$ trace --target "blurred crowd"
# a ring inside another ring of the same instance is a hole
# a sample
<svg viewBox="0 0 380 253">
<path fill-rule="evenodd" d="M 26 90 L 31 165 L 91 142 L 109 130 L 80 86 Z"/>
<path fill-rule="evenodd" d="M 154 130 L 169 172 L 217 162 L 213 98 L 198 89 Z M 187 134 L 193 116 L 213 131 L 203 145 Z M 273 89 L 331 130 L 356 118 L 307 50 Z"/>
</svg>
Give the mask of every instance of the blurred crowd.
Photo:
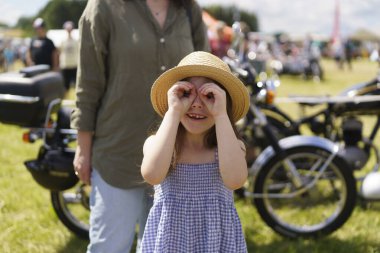
<svg viewBox="0 0 380 253">
<path fill-rule="evenodd" d="M 2 66 L 2 70 L 3 72 L 12 71 L 15 61 L 20 60 L 24 66 L 25 64 L 26 66 L 26 54 L 28 50 L 30 42 L 30 38 L 24 38 L 26 39 L 18 38 L 8 38 L 6 39 L 0 40 L 0 67 L 1 65 Z"/>
<path fill-rule="evenodd" d="M 69 89 L 72 84 L 75 83 L 77 67 L 79 48 L 78 40 L 71 35 L 76 25 L 71 21 L 66 21 L 62 26 L 63 35 L 59 40 L 54 42 L 49 36 L 45 22 L 42 18 L 38 18 L 33 21 L 34 35 L 35 36 L 27 38 L 12 38 L 0 39 L 0 72 L 7 72 L 16 70 L 23 67 L 43 64 L 48 65 L 51 70 L 56 71 L 61 71 L 66 89 Z"/>
<path fill-rule="evenodd" d="M 356 41 L 349 38 L 334 41 L 317 35 L 307 34 L 303 37 L 293 38 L 285 34 L 272 35 L 258 32 L 251 32 L 246 24 L 240 21 L 240 30 L 242 34 L 240 38 L 236 38 L 237 34 L 233 27 L 229 28 L 221 21 L 209 28 L 210 32 L 209 36 L 212 53 L 220 57 L 227 56 L 237 57 L 241 60 L 248 60 L 254 65 L 257 72 L 272 70 L 278 73 L 298 74 L 304 71 L 305 67 L 313 61 L 318 61 L 323 57 L 330 58 L 335 60 L 339 69 L 343 69 L 347 65 L 348 69 L 352 70 L 352 60 L 359 58 L 366 58 L 379 51 L 379 42 L 363 41 Z M 228 49 L 234 49 L 232 54 L 240 54 L 237 56 L 229 54 Z"/>
<path fill-rule="evenodd" d="M 363 41 L 355 41 L 348 38 L 334 41 L 311 34 L 307 34 L 303 37 L 293 38 L 285 34 L 277 34 L 275 35 L 258 32 L 251 32 L 248 26 L 243 22 L 239 22 L 238 28 L 234 27 L 236 23 L 231 27 L 222 21 L 215 20 L 212 24 L 208 24 L 208 35 L 210 43 L 211 52 L 221 58 L 227 56 L 250 62 L 258 73 L 271 71 L 280 74 L 297 74 L 304 73 L 306 68 L 310 68 L 312 62 L 319 62 L 320 57 L 327 57 L 335 60 L 339 69 L 352 69 L 352 60 L 359 58 L 365 58 L 377 53 L 379 49 L 379 42 Z M 18 61 L 24 66 L 36 64 L 30 61 L 30 55 L 31 49 L 35 43 L 35 38 L 0 38 L 0 72 L 12 71 L 15 62 Z M 73 69 L 76 69 L 75 57 L 71 56 L 68 60 L 63 48 L 65 39 L 60 39 L 59 45 L 54 45 L 57 49 L 57 63 L 52 63 L 52 69 L 68 69 L 64 64 L 69 64 L 70 74 L 66 71 L 62 72 L 73 81 Z M 63 30 L 69 31 L 67 37 L 70 37 L 70 31 L 74 29 L 74 23 L 70 22 L 63 24 Z M 75 47 L 76 40 L 72 40 L 67 51 L 76 50 Z M 37 33 L 40 28 L 34 23 L 34 27 Z M 61 64 L 61 66 L 53 66 L 55 64 Z M 46 28 L 42 22 L 42 28 Z"/>
</svg>

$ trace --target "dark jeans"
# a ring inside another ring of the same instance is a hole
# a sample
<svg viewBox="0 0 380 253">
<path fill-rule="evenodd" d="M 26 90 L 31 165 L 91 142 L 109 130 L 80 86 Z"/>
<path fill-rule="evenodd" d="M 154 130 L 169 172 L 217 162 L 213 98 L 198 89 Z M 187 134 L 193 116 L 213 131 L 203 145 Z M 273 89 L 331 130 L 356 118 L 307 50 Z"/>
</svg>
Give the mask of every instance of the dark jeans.
<svg viewBox="0 0 380 253">
<path fill-rule="evenodd" d="M 70 87 L 71 83 L 74 83 L 75 85 L 76 80 L 77 68 L 68 68 L 66 69 L 62 69 L 62 74 L 64 81 L 64 85 L 67 91 Z"/>
</svg>

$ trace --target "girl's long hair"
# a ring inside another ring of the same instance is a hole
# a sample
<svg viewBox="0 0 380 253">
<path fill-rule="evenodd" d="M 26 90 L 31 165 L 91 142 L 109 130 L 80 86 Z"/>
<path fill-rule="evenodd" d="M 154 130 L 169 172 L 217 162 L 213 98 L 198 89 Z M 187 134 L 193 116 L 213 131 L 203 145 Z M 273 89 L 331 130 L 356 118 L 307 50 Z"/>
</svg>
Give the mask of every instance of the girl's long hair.
<svg viewBox="0 0 380 253">
<path fill-rule="evenodd" d="M 194 1 L 195 0 L 170 0 L 178 6 L 188 7 L 192 5 Z"/>
</svg>

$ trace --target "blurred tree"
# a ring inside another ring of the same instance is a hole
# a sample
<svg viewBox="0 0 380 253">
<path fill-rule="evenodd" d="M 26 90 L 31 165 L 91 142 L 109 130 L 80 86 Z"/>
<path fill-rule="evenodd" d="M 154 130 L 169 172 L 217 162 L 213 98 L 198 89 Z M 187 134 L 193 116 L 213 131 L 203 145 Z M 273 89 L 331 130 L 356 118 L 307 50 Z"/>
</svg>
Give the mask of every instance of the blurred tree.
<svg viewBox="0 0 380 253">
<path fill-rule="evenodd" d="M 80 17 L 87 3 L 87 0 L 51 0 L 33 17 L 21 17 L 18 21 L 15 27 L 21 29 L 25 32 L 25 36 L 32 36 L 33 32 L 32 24 L 35 18 L 40 17 L 44 19 L 46 23 L 48 29 L 61 29 L 64 22 L 68 20 L 72 21 L 77 25 Z"/>
<path fill-rule="evenodd" d="M 5 28 L 9 27 L 8 26 L 7 24 L 0 22 L 0 27 Z"/>
<path fill-rule="evenodd" d="M 258 31 L 259 27 L 257 17 L 254 13 L 251 13 L 244 11 L 236 9 L 236 7 L 232 6 L 227 7 L 223 7 L 219 5 L 210 5 L 202 8 L 215 18 L 223 21 L 227 24 L 231 26 L 235 20 L 244 21 L 249 27 L 250 31 Z"/>
<path fill-rule="evenodd" d="M 30 36 L 34 33 L 33 32 L 32 24 L 35 18 L 33 17 L 20 17 L 16 25 L 15 24 L 15 28 L 18 28 L 22 30 L 24 36 Z"/>
<path fill-rule="evenodd" d="M 16 25 L 15 26 L 15 27 L 23 29 L 30 29 L 32 28 L 32 24 L 34 20 L 34 17 L 20 17 Z"/>
<path fill-rule="evenodd" d="M 40 11 L 38 15 L 44 19 L 47 24 L 48 28 L 53 29 L 61 29 L 64 22 L 68 20 L 72 21 L 77 25 L 80 17 L 87 3 L 87 0 L 53 0 L 48 2 L 48 4 Z"/>
</svg>

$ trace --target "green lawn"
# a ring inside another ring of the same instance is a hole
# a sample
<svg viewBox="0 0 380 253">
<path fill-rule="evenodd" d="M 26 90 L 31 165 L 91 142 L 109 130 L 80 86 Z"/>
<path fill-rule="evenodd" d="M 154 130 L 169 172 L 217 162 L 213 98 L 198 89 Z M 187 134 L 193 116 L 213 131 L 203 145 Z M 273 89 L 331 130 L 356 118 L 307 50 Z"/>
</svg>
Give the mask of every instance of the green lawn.
<svg viewBox="0 0 380 253">
<path fill-rule="evenodd" d="M 38 149 L 38 144 L 24 144 L 21 139 L 23 129 L 8 125 L 0 124 L 0 161 L 1 165 L 0 172 L 0 252 L 9 253 L 27 252 L 32 253 L 44 253 L 59 252 L 66 253 L 85 252 L 87 241 L 79 239 L 68 231 L 60 222 L 56 216 L 51 206 L 49 192 L 36 184 L 22 162 L 35 157 Z M 380 252 L 380 204 L 373 204 L 366 210 L 358 206 L 349 220 L 343 227 L 328 237 L 317 240 L 289 240 L 279 236 L 263 223 L 252 204 L 247 200 L 240 200 L 236 203 L 248 244 L 249 252 L 264 253 L 279 252 L 283 253 L 304 252 L 365 253 L 371 253 Z M 298 77 L 281 76 L 281 85 L 278 90 L 278 96 L 285 96 L 292 94 L 314 95 L 319 94 L 337 94 L 343 89 L 355 83 L 372 79 L 377 74 L 377 64 L 363 60 L 354 62 L 352 71 L 341 71 L 337 69 L 333 61 L 323 61 L 326 80 L 320 83 L 305 81 Z M 281 105 L 289 113 L 296 117 L 297 110 L 295 105 Z"/>
</svg>

